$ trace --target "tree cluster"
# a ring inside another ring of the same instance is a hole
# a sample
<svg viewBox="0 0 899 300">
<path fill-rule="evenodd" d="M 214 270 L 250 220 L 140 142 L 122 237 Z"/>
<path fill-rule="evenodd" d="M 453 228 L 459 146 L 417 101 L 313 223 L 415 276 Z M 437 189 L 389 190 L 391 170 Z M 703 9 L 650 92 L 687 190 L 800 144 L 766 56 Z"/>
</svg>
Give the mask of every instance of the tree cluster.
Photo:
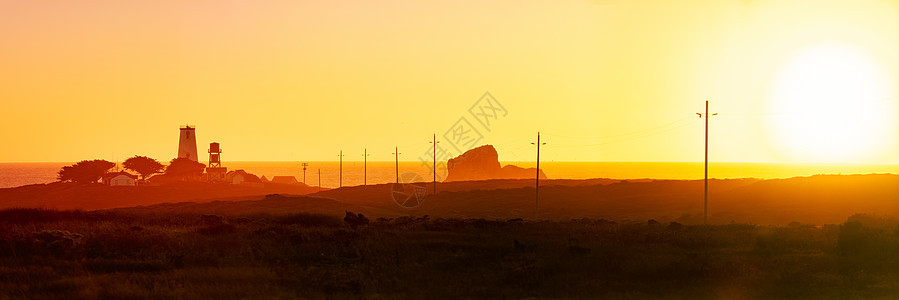
<svg viewBox="0 0 899 300">
<path fill-rule="evenodd" d="M 161 173 L 166 167 L 156 160 L 152 158 L 144 156 L 134 156 L 124 161 L 123 166 L 125 168 L 131 170 L 140 174 L 143 181 L 149 176 L 157 173 Z"/>
<path fill-rule="evenodd" d="M 172 160 L 166 167 L 155 159 L 144 156 L 134 156 L 124 161 L 123 166 L 124 168 L 135 172 L 141 175 L 144 180 L 151 175 L 164 172 L 165 176 L 172 178 L 179 178 L 182 180 L 187 180 L 201 176 L 205 170 L 205 165 L 201 163 L 185 158 L 177 158 Z M 63 182 L 86 183 L 96 183 L 117 164 L 104 160 L 96 159 L 94 160 L 85 160 L 72 165 L 63 167 L 58 173 L 58 180 Z"/>
<path fill-rule="evenodd" d="M 109 170 L 115 166 L 115 163 L 104 160 L 84 160 L 70 166 L 64 166 L 58 173 L 58 180 L 65 182 L 71 182 L 83 184 L 98 182 Z"/>
<path fill-rule="evenodd" d="M 192 177 L 197 177 L 202 175 L 205 169 L 205 165 L 201 163 L 191 160 L 187 158 L 177 158 L 172 160 L 165 170 L 165 174 L 168 176 L 177 177 L 184 179 L 188 179 Z"/>
</svg>

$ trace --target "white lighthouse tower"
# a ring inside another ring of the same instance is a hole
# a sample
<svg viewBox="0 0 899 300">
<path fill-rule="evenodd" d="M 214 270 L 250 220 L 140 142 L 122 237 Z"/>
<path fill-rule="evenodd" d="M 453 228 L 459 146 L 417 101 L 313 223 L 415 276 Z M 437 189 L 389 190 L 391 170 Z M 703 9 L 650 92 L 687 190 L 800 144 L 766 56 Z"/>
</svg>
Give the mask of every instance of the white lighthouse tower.
<svg viewBox="0 0 899 300">
<path fill-rule="evenodd" d="M 198 161 L 197 145 L 196 140 L 195 131 L 195 127 L 187 125 L 180 128 L 180 134 L 178 154 L 177 157 L 180 158 L 187 158 L 194 161 Z"/>
</svg>

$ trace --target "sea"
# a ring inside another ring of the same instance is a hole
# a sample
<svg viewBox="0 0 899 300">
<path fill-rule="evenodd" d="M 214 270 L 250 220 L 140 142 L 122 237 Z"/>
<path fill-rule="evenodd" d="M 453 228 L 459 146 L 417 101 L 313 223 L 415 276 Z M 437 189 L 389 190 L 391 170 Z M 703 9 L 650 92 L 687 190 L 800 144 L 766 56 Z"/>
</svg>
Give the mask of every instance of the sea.
<svg viewBox="0 0 899 300">
<path fill-rule="evenodd" d="M 340 186 L 350 186 L 366 184 L 378 184 L 396 182 L 398 175 L 403 182 L 430 181 L 434 178 L 433 162 L 353 161 L 310 161 L 304 172 L 301 162 L 247 161 L 245 162 L 228 162 L 222 165 L 230 170 L 244 170 L 252 174 L 270 179 L 275 176 L 293 176 L 299 181 L 311 185 L 332 188 Z M 580 179 L 601 178 L 624 179 L 702 179 L 704 175 L 703 162 L 565 162 L 548 161 L 540 163 L 540 167 L 549 179 Z M 762 179 L 785 178 L 823 174 L 846 174 L 899 173 L 899 165 L 821 164 L 795 164 L 711 162 L 709 166 L 709 178 L 758 178 Z M 36 163 L 0 163 L 0 188 L 5 188 L 54 182 L 61 167 L 72 164 L 72 162 L 40 162 Z M 437 181 L 446 176 L 446 163 L 437 163 Z M 502 166 L 509 164 L 527 168 L 535 167 L 535 162 L 501 162 Z"/>
</svg>

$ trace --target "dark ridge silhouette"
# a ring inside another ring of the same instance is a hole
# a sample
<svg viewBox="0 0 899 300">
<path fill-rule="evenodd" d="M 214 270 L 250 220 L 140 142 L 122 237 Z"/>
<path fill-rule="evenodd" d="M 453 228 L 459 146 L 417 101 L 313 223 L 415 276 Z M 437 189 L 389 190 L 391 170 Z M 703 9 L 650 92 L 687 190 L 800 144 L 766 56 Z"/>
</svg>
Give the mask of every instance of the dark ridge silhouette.
<svg viewBox="0 0 899 300">
<path fill-rule="evenodd" d="M 83 185 L 67 183 L 57 183 L 23 186 L 14 188 L 0 189 L 0 208 L 32 208 L 77 209 L 92 210 L 190 201 L 197 202 L 207 202 L 227 198 L 233 200 L 246 200 L 253 199 L 258 200 L 261 195 L 272 194 L 282 194 L 303 195 L 318 191 L 318 187 L 310 187 L 303 185 L 266 184 L 259 186 L 253 186 L 229 184 L 219 184 L 200 182 L 176 182 L 170 184 L 154 185 L 146 185 L 138 187 L 113 187 L 97 184 Z"/>
<path fill-rule="evenodd" d="M 230 215 L 246 212 L 277 214 L 311 212 L 343 217 L 346 210 L 363 214 L 370 218 L 424 215 L 440 218 L 533 219 L 533 189 L 531 180 L 500 180 L 441 183 L 441 193 L 425 197 L 420 206 L 411 209 L 398 206 L 391 197 L 391 184 L 349 187 L 313 193 L 318 188 L 292 185 L 273 186 L 260 189 L 236 185 L 189 184 L 143 187 L 139 189 L 118 189 L 100 186 L 81 187 L 69 184 L 42 185 L 0 190 L 1 207 L 51 207 L 95 209 L 147 205 L 143 207 L 121 209 L 148 212 L 175 213 L 179 211 L 202 212 Z M 744 223 L 785 225 L 794 222 L 805 224 L 835 224 L 858 212 L 897 217 L 899 209 L 893 200 L 899 198 L 899 175 L 820 175 L 816 176 L 771 180 L 745 179 L 710 180 L 710 220 L 712 224 Z M 702 180 L 608 181 L 547 180 L 547 184 L 541 188 L 541 218 L 560 221 L 581 218 L 623 220 L 656 220 L 660 225 L 672 222 L 687 225 L 702 223 Z M 13 201 L 21 196 L 39 196 L 27 202 Z M 504 186 L 497 189 L 484 188 L 491 186 Z M 56 206 L 47 205 L 52 198 Z M 278 195 L 259 195 L 265 192 Z M 160 204 L 164 202 L 189 202 Z"/>
<path fill-rule="evenodd" d="M 333 199 L 318 197 L 272 194 L 272 195 L 235 198 L 200 203 L 192 202 L 167 203 L 144 206 L 119 208 L 108 210 L 114 212 L 145 213 L 174 214 L 183 213 L 203 213 L 230 216 L 249 214 L 263 214 L 280 215 L 306 213 L 336 216 L 343 216 L 344 212 L 350 210 L 368 212 L 374 212 L 375 210 L 340 202 Z"/>
<path fill-rule="evenodd" d="M 219 209 L 238 212 L 245 208 L 255 212 L 273 214 L 315 212 L 339 216 L 346 210 L 362 213 L 371 218 L 411 215 L 427 215 L 446 218 L 533 218 L 533 180 L 460 181 L 439 184 L 440 194 L 426 196 L 419 207 L 411 208 L 401 207 L 395 203 L 390 184 L 349 187 L 318 192 L 316 187 L 269 183 L 256 186 L 202 183 L 180 183 L 132 188 L 57 183 L 0 189 L 0 208 L 43 208 L 92 210 L 184 202 L 192 202 L 197 211 L 208 210 L 214 214 Z M 785 225 L 795 221 L 806 224 L 834 224 L 855 213 L 874 213 L 899 217 L 899 206 L 895 205 L 894 199 L 899 199 L 899 175 L 874 174 L 870 175 L 824 175 L 770 180 L 744 179 L 710 180 L 710 222 L 714 224 L 736 222 Z M 653 180 L 625 181 L 597 179 L 593 180 L 546 180 L 541 189 L 541 219 L 564 220 L 579 218 L 601 218 L 623 220 L 656 219 L 659 223 L 676 222 L 687 225 L 701 223 L 702 201 L 702 180 Z"/>
</svg>

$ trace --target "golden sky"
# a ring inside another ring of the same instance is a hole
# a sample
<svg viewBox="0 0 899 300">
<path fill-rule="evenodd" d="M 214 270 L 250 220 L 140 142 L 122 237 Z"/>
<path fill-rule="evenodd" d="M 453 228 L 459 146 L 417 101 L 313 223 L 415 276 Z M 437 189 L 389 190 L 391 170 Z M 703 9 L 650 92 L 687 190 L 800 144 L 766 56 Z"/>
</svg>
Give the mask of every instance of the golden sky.
<svg viewBox="0 0 899 300">
<path fill-rule="evenodd" d="M 888 1 L 758 1 L 700 0 L 678 1 L 503 1 L 293 1 L 0 1 L 0 148 L 0 161 L 70 161 L 95 158 L 122 159 L 137 154 L 168 161 L 176 155 L 179 125 L 196 124 L 201 154 L 210 141 L 222 142 L 224 160 L 335 160 L 342 149 L 350 160 L 361 160 L 362 148 L 368 147 L 372 160 L 391 160 L 394 147 L 399 146 L 402 160 L 415 160 L 428 149 L 432 132 L 447 146 L 444 135 L 463 116 L 481 131 L 484 143 L 496 144 L 501 160 L 532 160 L 536 131 L 544 132 L 541 159 L 561 161 L 702 161 L 703 123 L 696 115 L 711 100 L 710 149 L 712 161 L 899 163 L 897 76 L 899 69 L 899 3 Z M 485 129 L 467 111 L 488 91 L 506 110 Z"/>
</svg>

